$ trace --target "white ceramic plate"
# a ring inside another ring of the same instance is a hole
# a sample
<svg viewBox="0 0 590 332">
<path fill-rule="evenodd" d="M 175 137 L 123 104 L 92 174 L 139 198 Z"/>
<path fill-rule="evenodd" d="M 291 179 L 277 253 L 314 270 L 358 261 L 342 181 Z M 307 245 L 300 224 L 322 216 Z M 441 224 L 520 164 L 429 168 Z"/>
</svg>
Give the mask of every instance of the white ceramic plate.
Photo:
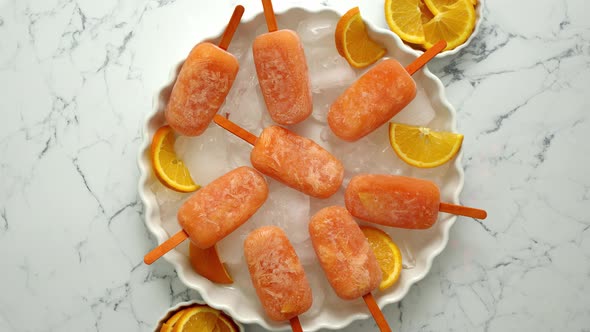
<svg viewBox="0 0 590 332">
<path fill-rule="evenodd" d="M 336 297 L 320 269 L 307 238 L 307 223 L 311 215 L 324 206 L 343 204 L 343 191 L 351 176 L 360 172 L 400 174 L 434 180 L 440 187 L 442 200 L 458 204 L 458 197 L 463 185 L 463 172 L 460 166 L 461 154 L 445 165 L 432 169 L 419 169 L 408 166 L 397 157 L 389 145 L 386 124 L 370 135 L 354 143 L 343 142 L 334 137 L 325 123 L 325 116 L 328 105 L 363 71 L 354 71 L 338 56 L 333 43 L 333 31 L 341 13 L 319 7 L 312 9 L 295 8 L 278 14 L 279 27 L 300 30 L 308 62 L 314 95 L 314 115 L 302 123 L 289 129 L 315 140 L 342 160 L 346 169 L 344 184 L 339 192 L 327 200 L 311 199 L 269 178 L 270 193 L 268 202 L 250 220 L 218 244 L 222 258 L 226 263 L 235 281 L 231 286 L 216 285 L 195 273 L 189 263 L 187 241 L 166 255 L 165 259 L 174 265 L 181 281 L 189 287 L 198 291 L 210 306 L 223 310 L 242 323 L 257 323 L 268 329 L 288 329 L 288 324 L 273 322 L 267 319 L 251 285 L 241 250 L 242 241 L 248 231 L 263 225 L 277 224 L 284 228 L 302 260 L 314 293 L 314 306 L 300 318 L 305 331 L 313 331 L 323 328 L 340 329 L 355 320 L 370 317 L 362 300 L 344 301 Z M 165 123 L 163 112 L 182 60 L 173 65 L 170 79 L 156 95 L 153 112 L 145 120 L 143 141 L 139 153 L 140 182 L 139 193 L 145 207 L 145 223 L 158 242 L 162 243 L 179 230 L 175 216 L 177 207 L 191 194 L 182 194 L 167 190 L 159 183 L 151 171 L 149 145 L 156 130 Z M 259 134 L 263 127 L 272 123 L 266 112 L 255 75 L 250 47 L 255 36 L 266 31 L 263 13 L 250 20 L 242 22 L 229 49 L 240 60 L 240 71 L 221 113 L 230 112 L 230 118 L 255 134 Z M 398 284 L 384 292 L 374 291 L 378 303 L 381 307 L 401 300 L 413 284 L 425 277 L 434 259 L 446 246 L 449 230 L 456 218 L 442 213 L 437 223 L 429 230 L 419 231 L 383 228 L 401 248 L 405 266 Z M 250 146 L 212 124 L 205 134 L 196 138 L 178 137 L 176 148 L 187 164 L 196 182 L 202 185 L 240 165 L 249 165 Z M 439 130 L 456 131 L 455 112 L 446 99 L 442 83 L 426 68 L 413 75 L 419 89 L 416 99 L 394 118 L 395 122 L 426 126 Z M 406 66 L 417 56 L 406 51 L 401 42 L 392 32 L 368 24 L 369 35 L 388 49 L 388 56 L 396 59 Z M 216 41 L 223 29 L 221 25 L 219 35 L 210 39 Z"/>
<path fill-rule="evenodd" d="M 480 30 L 481 23 L 483 20 L 483 12 L 484 4 L 485 0 L 478 0 L 475 8 L 476 20 L 473 32 L 466 41 L 462 44 L 451 50 L 444 51 L 438 54 L 435 58 L 444 58 L 449 56 L 453 56 L 457 54 L 466 47 L 475 39 L 478 34 Z M 404 43 L 398 35 L 394 33 L 395 37 L 401 45 L 402 49 L 408 52 L 417 56 L 422 55 L 423 51 L 419 49 L 416 49 L 407 44 Z"/>
</svg>

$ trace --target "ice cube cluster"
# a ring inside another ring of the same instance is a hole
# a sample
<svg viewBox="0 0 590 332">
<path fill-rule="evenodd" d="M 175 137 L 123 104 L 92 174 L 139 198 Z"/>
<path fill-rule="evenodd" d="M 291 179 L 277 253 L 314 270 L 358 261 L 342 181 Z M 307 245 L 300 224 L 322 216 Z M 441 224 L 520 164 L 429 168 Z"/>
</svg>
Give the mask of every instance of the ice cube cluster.
<svg viewBox="0 0 590 332">
<path fill-rule="evenodd" d="M 345 142 L 334 136 L 327 124 L 326 118 L 331 103 L 365 71 L 352 68 L 337 52 L 334 43 L 335 20 L 304 19 L 298 23 L 297 29 L 306 53 L 313 97 L 313 113 L 309 119 L 289 129 L 313 139 L 341 160 L 345 168 L 345 178 L 339 192 L 327 199 L 312 198 L 267 177 L 270 191 L 268 200 L 250 220 L 217 244 L 221 258 L 226 263 L 235 282 L 231 287 L 239 288 L 242 293 L 255 299 L 243 253 L 243 241 L 250 231 L 265 225 L 277 225 L 284 229 L 292 243 L 306 271 L 312 287 L 314 299 L 313 306 L 307 314 L 313 316 L 319 313 L 323 305 L 340 302 L 330 287 L 319 266 L 309 238 L 308 223 L 312 215 L 324 207 L 344 204 L 344 190 L 353 176 L 362 173 L 399 174 L 430 179 L 441 185 L 449 165 L 430 170 L 420 170 L 407 165 L 396 156 L 389 143 L 387 124 L 355 143 Z M 176 151 L 188 167 L 195 181 L 204 187 L 214 179 L 239 166 L 250 166 L 250 145 L 212 123 L 203 135 L 196 137 L 178 137 L 175 147 Z M 268 113 L 260 90 L 251 51 L 251 41 L 254 36 L 238 36 L 229 49 L 240 61 L 240 70 L 225 103 L 219 113 L 256 135 L 260 134 L 265 127 L 274 124 Z M 168 189 L 155 180 L 151 187 L 156 196 L 160 211 L 161 223 L 170 236 L 180 230 L 176 218 L 177 209 L 192 194 L 181 194 Z M 425 92 L 418 82 L 417 98 L 392 120 L 409 124 L 427 126 L 435 120 L 436 114 Z M 405 240 L 407 233 L 403 230 L 382 228 L 392 236 L 402 251 L 404 268 L 411 269 L 416 263 L 411 249 Z M 176 249 L 188 255 L 187 245 Z M 268 32 L 264 26 L 256 30 L 256 34 Z"/>
</svg>

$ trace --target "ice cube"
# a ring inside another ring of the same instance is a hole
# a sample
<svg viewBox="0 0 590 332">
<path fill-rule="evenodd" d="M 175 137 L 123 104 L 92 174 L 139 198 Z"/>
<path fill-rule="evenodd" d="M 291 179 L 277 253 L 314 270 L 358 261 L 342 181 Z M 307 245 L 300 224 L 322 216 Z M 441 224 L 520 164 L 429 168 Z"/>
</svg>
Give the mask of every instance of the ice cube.
<svg viewBox="0 0 590 332">
<path fill-rule="evenodd" d="M 227 162 L 226 150 L 227 134 L 221 127 L 213 126 L 207 129 L 201 136 L 193 137 L 182 136 L 178 137 L 176 146 L 175 147 L 177 155 L 183 160 L 190 172 L 193 179 L 197 184 L 206 185 L 215 179 L 231 170 Z"/>
<path fill-rule="evenodd" d="M 351 173 L 356 173 L 365 172 L 365 166 L 371 162 L 377 146 L 366 137 L 365 137 L 355 142 L 336 142 L 332 145 L 334 153 L 342 162 L 346 172 Z"/>
<path fill-rule="evenodd" d="M 316 46 L 321 43 L 323 46 L 327 43 L 331 43 L 334 48 L 333 42 L 334 44 L 333 37 L 335 31 L 335 27 L 333 19 L 323 18 L 319 18 L 315 17 L 312 19 L 307 19 L 300 22 L 297 28 L 297 32 L 303 44 L 307 46 L 306 44 L 311 44 L 308 46 Z"/>
<path fill-rule="evenodd" d="M 355 142 L 346 142 L 336 139 L 330 138 L 333 153 L 341 160 L 345 168 L 345 177 L 343 185 L 346 186 L 352 177 L 360 173 L 385 174 L 398 174 L 405 173 L 410 171 L 409 166 L 397 156 L 390 145 L 389 141 L 388 126 L 385 124 L 372 133 Z"/>
<path fill-rule="evenodd" d="M 254 131 L 258 129 L 260 118 L 262 111 L 260 106 L 264 104 L 259 93 L 258 83 L 253 65 L 251 63 L 244 65 L 239 72 L 232 88 L 229 93 L 225 103 L 220 112 L 220 114 L 224 116 L 228 115 L 229 119 L 248 131 Z"/>
<path fill-rule="evenodd" d="M 343 186 L 333 195 L 328 198 L 322 199 L 314 198 L 310 198 L 310 219 L 314 215 L 320 210 L 326 207 L 333 206 L 344 206 L 344 186 Z"/>
<path fill-rule="evenodd" d="M 218 244 L 218 248 L 222 261 L 223 261 L 229 264 L 238 264 L 245 261 L 243 259 L 243 243 L 246 238 L 251 232 L 260 227 L 269 225 L 273 225 L 273 220 L 266 217 L 265 213 L 265 208 L 268 203 L 268 200 L 251 218 L 223 239 Z"/>
<path fill-rule="evenodd" d="M 243 243 L 248 232 L 244 229 L 240 229 L 247 224 L 245 224 L 233 232 L 217 243 L 218 250 L 221 261 L 227 264 L 238 264 L 242 263 L 244 259 L 243 250 Z"/>
<path fill-rule="evenodd" d="M 228 52 L 234 55 L 239 61 L 241 66 L 245 63 L 252 63 L 252 59 L 247 58 L 252 56 L 252 52 L 251 47 L 252 43 L 252 39 L 244 33 L 243 33 L 238 29 L 237 33 L 233 37 L 228 49 Z"/>
<path fill-rule="evenodd" d="M 251 166 L 250 161 L 250 155 L 252 148 L 250 144 L 237 137 L 232 134 L 228 133 L 227 142 L 227 161 L 228 165 L 232 168 L 236 168 L 242 166 Z"/>
<path fill-rule="evenodd" d="M 260 24 L 255 30 L 255 36 L 257 37 L 264 34 L 269 33 L 269 31 L 268 27 L 266 23 L 262 23 L 264 24 Z"/>
<path fill-rule="evenodd" d="M 300 261 L 302 265 L 306 265 L 317 264 L 317 257 L 315 254 L 310 237 L 304 241 L 297 243 L 293 243 L 294 248 Z M 307 224 L 302 226 L 307 229 Z"/>
<path fill-rule="evenodd" d="M 346 146 L 346 142 L 341 139 L 335 135 L 329 126 L 325 126 L 321 129 L 320 136 L 320 140 L 326 142 L 329 146 L 328 150 L 332 153 L 339 159 L 340 159 L 340 157 L 341 151 L 336 151 L 337 147 L 341 145 L 342 145 Z"/>
<path fill-rule="evenodd" d="M 396 243 L 402 255 L 402 265 L 403 269 L 411 269 L 415 268 L 416 264 L 416 260 L 412 252 L 404 240 L 397 240 Z"/>
<path fill-rule="evenodd" d="M 364 166 L 364 173 L 381 174 L 398 174 L 405 173 L 410 171 L 410 166 L 408 165 L 399 158 L 391 146 L 389 139 L 389 130 L 388 125 L 383 125 L 372 133 L 365 137 L 373 147 L 370 153 L 370 158 Z"/>
<path fill-rule="evenodd" d="M 276 125 L 278 125 L 272 119 L 266 108 L 265 104 L 264 103 L 262 107 L 263 111 L 261 115 L 260 126 L 259 125 L 260 131 L 260 132 L 265 128 L 269 126 Z"/>
<path fill-rule="evenodd" d="M 416 96 L 402 111 L 392 118 L 392 122 L 400 123 L 417 126 L 426 126 L 435 118 L 435 112 L 431 104 L 428 96 L 421 86 L 417 90 Z"/>
<path fill-rule="evenodd" d="M 260 209 L 258 217 L 262 218 L 271 224 L 281 227 L 286 233 L 292 243 L 299 243 L 309 239 L 309 234 L 307 228 L 307 224 L 309 220 L 309 196 L 276 181 L 270 179 L 269 184 L 269 196 L 264 206 Z"/>
<path fill-rule="evenodd" d="M 178 192 L 170 189 L 166 187 L 157 180 L 155 180 L 150 186 L 151 191 L 153 192 L 156 198 L 157 203 L 160 205 L 173 202 L 177 202 L 183 200 L 187 194 Z"/>
<path fill-rule="evenodd" d="M 440 188 L 444 183 L 444 181 L 449 171 L 452 161 L 448 162 L 435 168 L 419 168 L 413 167 L 409 169 L 409 176 L 425 179 L 429 180 L 435 183 Z"/>
<path fill-rule="evenodd" d="M 338 96 L 344 92 L 345 87 L 333 87 L 331 88 L 326 88 L 319 91 L 313 93 L 313 110 L 312 117 L 319 122 L 323 124 L 327 124 L 327 115 L 331 105 L 338 97 Z"/>
<path fill-rule="evenodd" d="M 230 286 L 238 291 L 238 292 L 243 294 L 242 296 L 247 299 L 253 299 L 252 304 L 260 307 L 259 311 L 263 311 L 262 307 L 260 303 L 257 299 L 256 293 L 251 281 L 249 271 L 245 259 L 239 263 L 233 264 L 227 264 L 226 267 L 234 282 L 235 283 Z"/>
<path fill-rule="evenodd" d="M 263 108 L 260 106 L 264 104 L 255 88 L 253 87 L 245 91 L 241 98 L 241 100 L 230 113 L 229 119 L 248 131 L 255 132 L 259 127 L 262 114 L 261 109 Z"/>
<path fill-rule="evenodd" d="M 331 287 L 328 282 L 319 264 L 315 263 L 316 264 L 305 265 L 304 268 L 309 282 L 311 287 L 313 296 L 313 300 L 311 308 L 306 312 L 306 316 L 312 317 L 320 313 L 324 305 L 326 297 L 326 292 L 330 291 Z"/>
<path fill-rule="evenodd" d="M 334 47 L 321 47 L 319 48 L 315 48 L 310 51 L 311 54 L 308 61 L 311 83 L 313 92 L 319 93 L 326 89 L 337 87 L 348 87 L 357 79 L 357 72 L 351 68 L 347 61 L 338 54 Z"/>
</svg>

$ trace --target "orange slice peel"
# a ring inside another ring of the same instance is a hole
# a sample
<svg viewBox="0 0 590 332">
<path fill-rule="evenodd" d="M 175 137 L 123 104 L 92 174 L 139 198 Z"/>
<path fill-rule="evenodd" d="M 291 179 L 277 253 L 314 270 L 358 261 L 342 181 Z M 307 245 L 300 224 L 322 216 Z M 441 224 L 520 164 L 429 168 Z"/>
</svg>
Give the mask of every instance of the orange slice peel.
<svg viewBox="0 0 590 332">
<path fill-rule="evenodd" d="M 362 226 L 360 227 L 368 241 L 370 246 L 376 257 L 383 274 L 382 282 L 379 287 L 380 290 L 386 290 L 395 284 L 399 279 L 402 269 L 402 256 L 399 249 L 388 234 L 377 228 L 366 226 Z"/>
<path fill-rule="evenodd" d="M 206 249 L 202 249 L 196 246 L 191 242 L 189 245 L 189 256 L 191 265 L 195 271 L 195 272 L 213 282 L 223 284 L 232 284 L 233 280 L 225 266 L 221 261 L 216 246 Z"/>
<path fill-rule="evenodd" d="M 455 156 L 460 149 L 464 138 L 462 134 L 430 130 L 430 128 L 405 125 L 404 124 L 390 123 L 389 128 L 389 137 L 390 143 L 396 154 L 405 162 L 413 166 L 421 168 L 430 168 L 439 166 L 447 162 Z"/>
<path fill-rule="evenodd" d="M 170 126 L 166 125 L 157 130 L 153 137 L 150 149 L 150 154 L 153 171 L 160 182 L 167 187 L 178 192 L 192 192 L 197 190 L 201 187 L 195 183 L 192 178 L 188 169 L 182 160 L 178 158 L 174 150 L 174 146 L 176 137 L 174 132 Z"/>
<path fill-rule="evenodd" d="M 370 38 L 367 31 L 366 26 L 362 18 L 358 7 L 354 7 L 341 17 L 337 24 L 335 34 L 335 42 L 338 53 L 346 59 L 350 65 L 356 68 L 364 68 L 374 63 L 384 56 L 386 52 L 385 48 Z"/>
</svg>

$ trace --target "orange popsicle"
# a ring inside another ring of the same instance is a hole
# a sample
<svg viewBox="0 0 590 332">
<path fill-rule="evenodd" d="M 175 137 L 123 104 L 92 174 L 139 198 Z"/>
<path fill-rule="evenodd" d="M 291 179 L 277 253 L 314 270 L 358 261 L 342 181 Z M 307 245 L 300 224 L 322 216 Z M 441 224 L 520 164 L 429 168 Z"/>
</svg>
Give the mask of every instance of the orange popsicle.
<svg viewBox="0 0 590 332">
<path fill-rule="evenodd" d="M 379 287 L 382 277 L 382 272 L 365 236 L 353 218 L 344 207 L 332 206 L 321 210 L 312 217 L 309 226 L 309 231 L 314 250 L 330 284 L 339 297 L 348 300 L 357 299 Z"/>
<path fill-rule="evenodd" d="M 371 291 L 378 287 L 382 278 L 382 273 L 375 256 L 367 240 L 362 231 L 345 207 L 331 206 L 318 211 L 311 219 L 308 227 L 313 247 L 328 280 L 335 292 L 341 299 L 350 300 L 362 297 L 365 301 L 381 332 L 391 332 L 390 327 L 372 295 Z"/>
<path fill-rule="evenodd" d="M 180 207 L 177 217 L 180 225 L 183 229 L 174 235 L 144 256 L 144 263 L 151 264 L 181 243 L 189 237 L 194 245 L 202 249 L 206 249 L 212 246 L 244 223 L 262 206 L 268 195 L 268 187 L 264 178 L 255 169 L 248 167 L 239 167 L 216 179 L 195 193 Z"/>
<path fill-rule="evenodd" d="M 335 135 L 346 141 L 355 141 L 370 133 L 388 121 L 412 101 L 416 94 L 416 83 L 397 60 L 389 59 L 381 62 L 363 75 L 340 96 L 331 106 L 327 117 L 329 126 Z"/>
<path fill-rule="evenodd" d="M 488 216 L 485 211 L 477 209 L 454 205 L 440 202 L 440 193 L 438 187 L 432 181 L 401 176 L 389 175 L 358 175 L 352 178 L 345 192 L 345 202 L 347 210 L 355 217 L 374 223 L 392 227 L 412 229 L 428 229 L 437 221 L 439 211 L 469 216 L 480 219 L 484 219 Z"/>
<path fill-rule="evenodd" d="M 339 160 L 312 140 L 298 135 L 284 128 L 277 126 L 266 127 L 257 140 L 251 153 L 251 162 L 254 168 L 267 175 L 293 188 L 311 196 L 319 198 L 326 198 L 337 192 L 343 180 L 344 170 L 343 166 Z"/>
<path fill-rule="evenodd" d="M 239 67 L 238 60 L 226 50 L 240 20 L 244 10 L 243 6 L 237 6 L 225 32 L 219 46 L 206 42 L 196 45 L 189 54 L 182 67 L 172 90 L 165 112 L 166 120 L 173 129 L 182 135 L 191 136 L 197 136 L 203 133 L 225 100 L 236 77 Z"/>
<path fill-rule="evenodd" d="M 344 174 L 344 168 L 341 162 L 329 152 L 310 139 L 298 135 L 282 127 L 272 126 L 265 128 L 259 138 L 245 130 L 229 120 L 217 114 L 214 118 L 215 123 L 254 146 L 251 155 L 251 163 L 259 171 L 293 188 L 311 196 L 319 198 L 326 198 L 337 192 L 342 182 Z"/>
<path fill-rule="evenodd" d="M 306 119 L 312 113 L 312 101 L 310 83 L 307 64 L 302 44 L 298 36 L 294 31 L 286 29 L 277 31 L 276 21 L 270 0 L 263 0 L 263 4 L 269 32 L 258 36 L 253 42 L 253 55 L 260 87 L 270 116 L 277 123 L 283 125 L 290 125 L 298 123 Z"/>
<path fill-rule="evenodd" d="M 355 141 L 367 135 L 388 121 L 412 101 L 416 94 L 416 85 L 411 76 L 447 46 L 445 41 L 440 41 L 405 68 L 397 61 L 393 59 L 384 60 L 365 73 L 342 94 L 337 99 L 331 106 L 327 118 L 329 126 L 335 135 L 346 141 Z"/>
<path fill-rule="evenodd" d="M 178 220 L 180 225 L 189 235 L 192 242 L 198 247 L 204 249 L 212 246 L 244 223 L 262 206 L 268 195 L 268 188 L 264 177 L 252 168 L 243 166 L 229 172 L 215 180 L 191 196 L 180 208 L 178 212 Z"/>
<path fill-rule="evenodd" d="M 275 226 L 266 226 L 255 230 L 248 235 L 244 243 L 244 253 L 247 263 L 251 279 L 259 299 L 266 313 L 272 320 L 279 321 L 292 320 L 309 309 L 312 304 L 312 292 L 303 268 L 295 251 L 283 230 Z"/>
</svg>

